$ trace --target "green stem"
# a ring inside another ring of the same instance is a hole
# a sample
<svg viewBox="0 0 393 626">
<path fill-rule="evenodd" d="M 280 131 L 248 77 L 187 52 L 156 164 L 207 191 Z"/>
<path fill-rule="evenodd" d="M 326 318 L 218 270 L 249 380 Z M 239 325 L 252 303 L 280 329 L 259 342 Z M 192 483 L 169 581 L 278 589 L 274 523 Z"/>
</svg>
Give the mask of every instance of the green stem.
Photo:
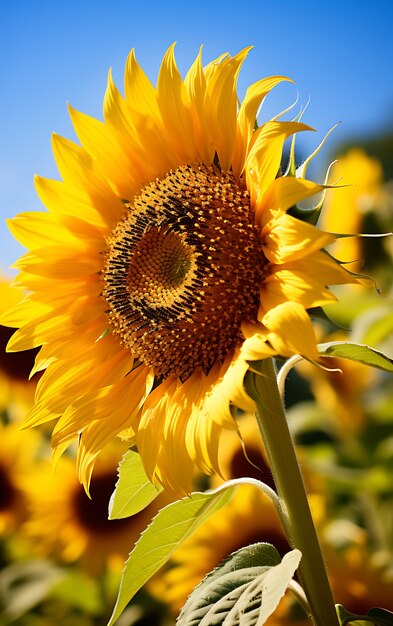
<svg viewBox="0 0 393 626">
<path fill-rule="evenodd" d="M 310 510 L 302 477 L 297 460 L 284 409 L 279 392 L 272 359 L 267 359 L 253 364 L 254 371 L 247 372 L 245 383 L 246 389 L 257 405 L 257 420 L 265 445 L 277 491 L 284 513 L 282 520 L 290 545 L 299 549 L 303 553 L 299 568 L 299 577 L 305 592 L 315 626 L 338 626 L 338 620 L 319 544 Z"/>
</svg>

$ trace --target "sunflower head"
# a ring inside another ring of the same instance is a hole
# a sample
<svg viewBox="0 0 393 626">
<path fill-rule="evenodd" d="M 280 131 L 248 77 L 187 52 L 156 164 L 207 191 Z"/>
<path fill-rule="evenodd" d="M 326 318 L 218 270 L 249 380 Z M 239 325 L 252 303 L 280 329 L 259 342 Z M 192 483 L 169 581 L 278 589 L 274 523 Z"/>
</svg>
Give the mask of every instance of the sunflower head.
<svg viewBox="0 0 393 626">
<path fill-rule="evenodd" d="M 197 370 L 208 373 L 217 361 L 223 362 L 241 340 L 241 324 L 243 319 L 256 319 L 259 303 L 259 285 L 262 279 L 265 260 L 259 239 L 258 227 L 254 223 L 248 192 L 242 180 L 236 180 L 232 172 L 223 172 L 215 165 L 187 164 L 148 185 L 127 207 L 126 215 L 109 238 L 106 264 L 103 274 L 105 286 L 102 297 L 109 307 L 108 316 L 112 331 L 133 354 L 152 369 L 159 380 L 175 375 L 184 382 Z"/>
<path fill-rule="evenodd" d="M 240 104 L 236 88 L 238 75 L 249 48 L 232 57 L 226 53 L 204 67 L 200 52 L 183 80 L 178 70 L 172 45 L 163 58 L 156 87 L 152 85 L 131 52 L 126 65 L 124 95 L 119 92 L 109 75 L 102 122 L 69 108 L 80 145 L 54 135 L 53 148 L 62 181 L 36 178 L 37 191 L 49 212 L 21 214 L 9 222 L 12 233 L 30 250 L 17 263 L 20 285 L 30 293 L 24 301 L 3 317 L 3 323 L 19 328 L 8 345 L 12 351 L 42 346 L 35 367 L 45 371 L 37 388 L 36 403 L 27 419 L 28 426 L 58 418 L 52 440 L 57 456 L 78 436 L 79 440 L 78 468 L 81 480 L 88 486 L 97 455 L 118 433 L 127 433 L 140 452 L 148 477 L 176 495 L 189 492 L 195 466 L 207 474 L 218 470 L 218 446 L 222 429 L 238 431 L 232 408 L 254 411 L 254 404 L 244 391 L 243 380 L 249 361 L 298 353 L 313 360 L 318 359 L 316 340 L 307 310 L 336 300 L 327 286 L 352 281 L 352 276 L 322 250 L 335 237 L 287 213 L 300 200 L 323 191 L 323 186 L 296 176 L 282 176 L 280 168 L 285 139 L 310 128 L 302 123 L 273 120 L 256 124 L 257 112 L 271 89 L 287 78 L 274 75 L 251 84 Z"/>
</svg>

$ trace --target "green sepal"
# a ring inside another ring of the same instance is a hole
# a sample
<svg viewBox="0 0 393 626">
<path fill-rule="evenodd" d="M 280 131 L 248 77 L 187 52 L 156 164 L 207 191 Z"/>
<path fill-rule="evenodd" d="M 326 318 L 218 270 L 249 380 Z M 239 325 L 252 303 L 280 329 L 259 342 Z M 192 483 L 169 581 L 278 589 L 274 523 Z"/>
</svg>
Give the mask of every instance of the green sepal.
<svg viewBox="0 0 393 626">
<path fill-rule="evenodd" d="M 294 205 L 286 212 L 290 215 L 300 220 L 311 224 L 315 226 L 317 223 L 322 209 L 322 205 L 318 205 L 314 207 L 310 208 L 302 208 L 296 205 Z"/>
</svg>

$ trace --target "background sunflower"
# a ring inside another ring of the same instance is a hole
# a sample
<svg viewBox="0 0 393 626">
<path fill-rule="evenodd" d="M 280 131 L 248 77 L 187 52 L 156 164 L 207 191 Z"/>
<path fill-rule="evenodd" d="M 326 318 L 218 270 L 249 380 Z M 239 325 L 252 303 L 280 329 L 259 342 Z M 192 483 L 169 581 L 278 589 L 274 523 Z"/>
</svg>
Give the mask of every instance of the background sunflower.
<svg viewBox="0 0 393 626">
<path fill-rule="evenodd" d="M 36 546 L 37 555 L 55 557 L 66 563 L 78 561 L 83 569 L 93 576 L 103 575 L 108 568 L 120 574 L 125 559 L 142 531 L 148 524 L 158 509 L 165 505 L 167 500 L 162 496 L 140 514 L 121 520 L 108 520 L 109 501 L 117 480 L 118 457 L 128 448 L 119 441 L 111 445 L 101 457 L 91 484 L 90 497 L 85 493 L 75 474 L 75 459 L 68 457 L 61 458 L 54 473 L 50 460 L 37 464 L 25 479 L 24 487 L 29 513 L 23 532 L 33 539 Z"/>
</svg>

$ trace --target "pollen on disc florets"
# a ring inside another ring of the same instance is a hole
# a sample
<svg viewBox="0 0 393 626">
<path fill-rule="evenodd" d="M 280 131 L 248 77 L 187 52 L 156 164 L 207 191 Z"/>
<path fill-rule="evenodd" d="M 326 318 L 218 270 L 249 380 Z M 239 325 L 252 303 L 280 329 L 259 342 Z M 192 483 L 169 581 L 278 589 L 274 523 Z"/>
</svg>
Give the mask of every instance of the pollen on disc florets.
<svg viewBox="0 0 393 626">
<path fill-rule="evenodd" d="M 176 375 L 184 382 L 195 370 L 202 369 L 206 374 L 216 361 L 223 361 L 241 339 L 240 325 L 246 319 L 256 319 L 259 303 L 259 287 L 262 280 L 265 261 L 247 190 L 241 180 L 237 180 L 231 172 L 224 173 L 214 165 L 197 164 L 181 166 L 147 186 L 127 207 L 127 213 L 108 239 L 106 264 L 103 273 L 103 297 L 108 306 L 107 315 L 112 331 L 140 362 L 151 367 L 158 378 Z"/>
</svg>

